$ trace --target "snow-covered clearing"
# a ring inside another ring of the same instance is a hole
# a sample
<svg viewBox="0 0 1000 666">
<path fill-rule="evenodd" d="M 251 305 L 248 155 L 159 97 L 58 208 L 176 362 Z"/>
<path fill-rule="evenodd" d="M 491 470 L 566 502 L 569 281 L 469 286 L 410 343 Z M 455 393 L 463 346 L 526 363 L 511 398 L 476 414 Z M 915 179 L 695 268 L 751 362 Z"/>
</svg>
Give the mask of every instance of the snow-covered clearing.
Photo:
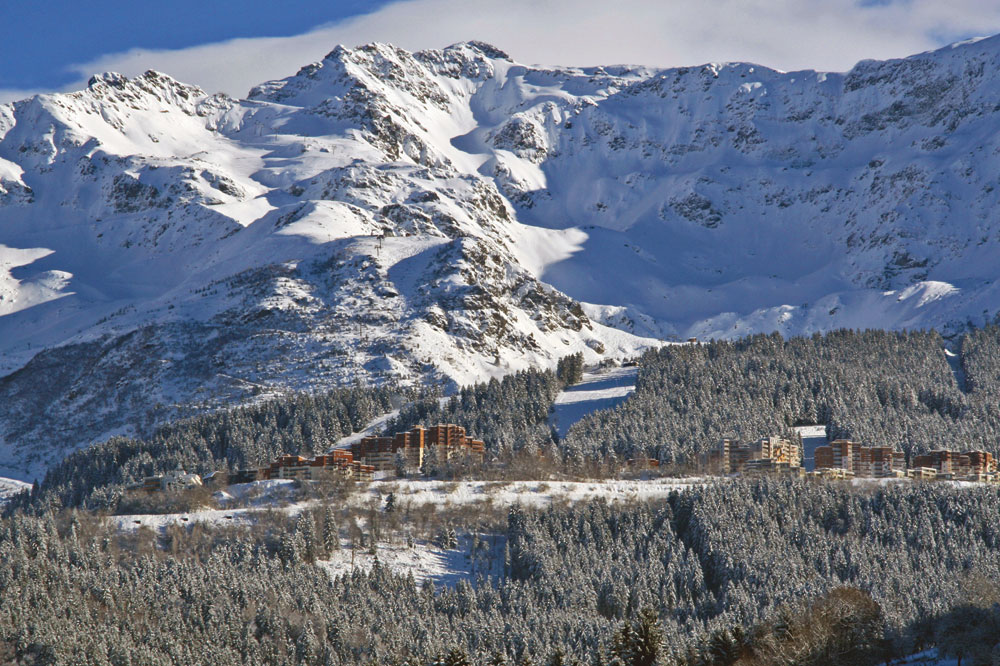
<svg viewBox="0 0 1000 666">
<path fill-rule="evenodd" d="M 275 510 L 294 515 L 310 503 L 293 501 L 296 494 L 295 481 L 280 479 L 244 484 L 236 484 L 216 493 L 215 498 L 221 505 L 232 504 L 238 501 L 247 505 L 239 508 L 202 509 L 180 513 L 115 515 L 108 518 L 109 524 L 124 532 L 133 532 L 141 528 L 161 531 L 170 525 L 204 523 L 219 525 L 253 525 L 262 512 Z"/>
<path fill-rule="evenodd" d="M 475 504 L 506 507 L 516 504 L 540 507 L 560 502 L 574 502 L 600 499 L 610 502 L 652 500 L 666 498 L 673 490 L 682 490 L 705 484 L 708 478 L 690 477 L 685 479 L 665 478 L 641 480 L 531 481 L 443 481 L 418 479 L 377 481 L 350 495 L 342 506 L 365 507 L 376 501 L 381 505 L 391 492 L 398 507 L 417 507 L 433 503 L 441 507 Z M 264 511 L 277 510 L 293 515 L 320 500 L 298 501 L 294 500 L 295 482 L 291 480 L 272 480 L 231 486 L 216 495 L 221 504 L 238 502 L 247 506 L 236 508 L 204 509 L 182 513 L 121 515 L 109 517 L 108 521 L 122 531 L 132 531 L 142 527 L 161 529 L 168 525 L 181 523 L 252 524 L 254 515 Z"/>
<path fill-rule="evenodd" d="M 485 481 L 467 481 L 455 482 L 428 480 L 397 480 L 371 484 L 366 491 L 357 495 L 363 503 L 372 497 L 386 496 L 390 492 L 395 493 L 397 505 L 408 503 L 414 506 L 427 504 L 456 505 L 484 503 L 496 506 L 527 505 L 540 507 L 560 502 L 574 502 L 601 499 L 609 502 L 663 499 L 675 490 L 683 490 L 710 482 L 707 478 L 691 477 L 682 479 L 666 478 L 638 480 L 542 481 L 519 481 L 507 482 Z"/>
<path fill-rule="evenodd" d="M 502 509 L 516 504 L 541 507 L 556 503 L 601 499 L 610 502 L 637 501 L 663 499 L 673 491 L 703 485 L 708 479 L 693 477 L 682 479 L 551 481 L 516 481 L 512 482 L 411 480 L 377 481 L 349 496 L 342 505 L 359 509 L 373 505 L 382 508 L 391 492 L 398 511 L 404 512 L 427 505 L 435 505 L 440 508 L 480 505 L 484 508 Z M 403 541 L 378 542 L 377 553 L 379 562 L 398 574 L 411 573 L 417 581 L 430 580 L 438 583 L 453 584 L 461 579 L 473 580 L 479 575 L 496 577 L 502 573 L 504 540 L 501 536 L 458 534 L 458 547 L 448 548 L 416 539 L 411 546 Z M 162 535 L 168 526 L 201 524 L 251 526 L 270 510 L 293 516 L 308 507 L 319 505 L 320 500 L 294 501 L 295 483 L 289 479 L 233 485 L 215 495 L 220 503 L 241 503 L 249 505 L 242 508 L 204 509 L 182 513 L 109 516 L 108 523 L 120 531 L 128 533 L 145 528 Z M 349 539 L 341 539 L 341 550 L 318 564 L 332 575 L 348 574 L 354 568 L 369 570 L 376 558 L 365 548 L 352 549 Z M 358 522 L 366 523 L 362 515 Z"/>
<path fill-rule="evenodd" d="M 945 357 L 951 369 L 958 387 L 963 392 L 967 392 L 966 378 L 960 355 L 960 354 L 951 348 L 947 347 L 944 350 Z"/>
<path fill-rule="evenodd" d="M 331 449 L 347 448 L 354 444 L 358 443 L 362 439 L 366 437 L 380 434 L 388 421 L 398 416 L 400 411 L 398 409 L 382 415 L 369 422 L 363 430 L 344 437 L 336 442 Z"/>
<path fill-rule="evenodd" d="M 342 548 L 317 564 L 332 576 L 349 574 L 353 569 L 368 571 L 373 567 L 376 559 L 390 570 L 401 575 L 412 574 L 417 584 L 430 580 L 436 583 L 452 585 L 462 579 L 473 580 L 479 575 L 497 578 L 503 574 L 503 554 L 506 538 L 498 535 L 480 535 L 480 548 L 474 550 L 474 538 L 470 535 L 458 535 L 458 547 L 447 549 L 422 541 L 416 541 L 411 547 L 404 542 L 380 543 L 374 555 L 364 549 L 351 550 L 346 542 L 342 543 Z"/>
<path fill-rule="evenodd" d="M 561 437 L 565 436 L 572 425 L 594 411 L 613 408 L 622 402 L 635 390 L 638 367 L 617 367 L 584 373 L 582 381 L 562 391 L 556 398 L 551 419 L 551 423 Z"/>
</svg>

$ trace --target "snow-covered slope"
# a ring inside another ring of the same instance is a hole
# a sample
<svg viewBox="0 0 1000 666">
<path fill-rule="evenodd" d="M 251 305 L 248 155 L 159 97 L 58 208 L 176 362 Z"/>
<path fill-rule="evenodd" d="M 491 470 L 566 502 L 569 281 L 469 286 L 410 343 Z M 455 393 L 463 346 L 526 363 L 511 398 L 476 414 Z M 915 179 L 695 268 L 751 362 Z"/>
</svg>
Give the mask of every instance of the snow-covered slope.
<svg viewBox="0 0 1000 666">
<path fill-rule="evenodd" d="M 568 387 L 559 393 L 555 400 L 550 418 L 550 424 L 560 437 L 564 437 L 572 425 L 595 411 L 612 409 L 621 403 L 635 391 L 638 372 L 638 366 L 620 367 L 614 366 L 584 373 L 581 382 Z"/>
<path fill-rule="evenodd" d="M 94 78 L 84 92 L 34 97 L 0 107 L 0 458 L 0 472 L 28 479 L 61 451 L 116 432 L 141 431 L 160 418 L 277 392 L 365 381 L 431 381 L 465 383 L 583 350 L 589 362 L 634 352 L 667 337 L 738 335 L 764 329 L 795 333 L 839 327 L 957 327 L 997 313 L 997 199 L 1000 37 L 894 61 L 861 63 L 847 74 L 783 73 L 744 63 L 667 70 L 631 67 L 543 69 L 519 65 L 493 47 L 475 42 L 416 54 L 380 44 L 334 51 L 289 78 L 261 84 L 244 101 L 211 95 L 155 72 L 130 80 L 111 73 Z"/>
<path fill-rule="evenodd" d="M 12 497 L 27 490 L 31 490 L 31 484 L 18 480 L 0 477 L 0 507 Z"/>
</svg>

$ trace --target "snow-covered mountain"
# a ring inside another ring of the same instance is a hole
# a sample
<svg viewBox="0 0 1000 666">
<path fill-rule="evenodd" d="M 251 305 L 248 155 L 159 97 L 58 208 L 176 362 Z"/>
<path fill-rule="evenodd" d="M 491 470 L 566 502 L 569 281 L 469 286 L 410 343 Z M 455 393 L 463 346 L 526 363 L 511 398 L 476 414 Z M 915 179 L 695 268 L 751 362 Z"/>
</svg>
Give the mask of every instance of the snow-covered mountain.
<svg viewBox="0 0 1000 666">
<path fill-rule="evenodd" d="M 959 327 L 1000 311 L 997 206 L 1000 167 L 1000 36 L 895 61 L 861 63 L 847 74 L 789 73 L 738 63 L 665 70 L 637 67 L 541 68 L 519 65 L 491 46 L 475 42 L 415 54 L 382 44 L 334 51 L 285 80 L 262 83 L 243 100 L 214 96 L 153 71 L 134 79 L 106 73 L 78 93 L 39 96 L 0 107 L 0 460 L 0 472 L 26 478 L 65 449 L 114 433 L 142 431 L 157 419 L 277 392 L 371 381 L 467 383 L 584 350 L 589 361 L 635 351 L 666 338 L 734 336 L 756 331 L 806 332 L 841 327 Z"/>
</svg>

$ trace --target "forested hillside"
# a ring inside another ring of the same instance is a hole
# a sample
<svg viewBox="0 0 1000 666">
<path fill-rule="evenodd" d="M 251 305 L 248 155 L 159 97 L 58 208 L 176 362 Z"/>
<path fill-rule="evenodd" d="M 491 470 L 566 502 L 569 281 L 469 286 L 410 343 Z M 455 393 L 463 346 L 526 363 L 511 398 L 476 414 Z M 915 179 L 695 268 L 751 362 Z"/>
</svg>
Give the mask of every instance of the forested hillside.
<svg viewBox="0 0 1000 666">
<path fill-rule="evenodd" d="M 934 448 L 983 449 L 997 454 L 1000 449 L 1000 328 L 993 326 L 968 333 L 961 345 L 961 368 L 965 381 L 964 392 L 945 354 L 945 342 L 936 332 L 838 331 L 823 335 L 784 339 L 778 334 L 752 336 L 738 341 L 664 347 L 643 355 L 636 390 L 629 400 L 614 410 L 597 413 L 575 425 L 561 445 L 570 454 L 599 457 L 613 453 L 631 457 L 650 455 L 666 462 L 689 463 L 722 437 L 735 435 L 747 439 L 786 432 L 797 424 L 826 424 L 829 438 L 847 437 L 871 445 L 895 446 L 908 454 Z"/>
<path fill-rule="evenodd" d="M 401 410 L 399 416 L 387 426 L 386 432 L 409 429 L 415 425 L 429 426 L 438 423 L 455 423 L 463 426 L 470 432 L 483 439 L 494 455 L 501 455 L 529 447 L 535 450 L 551 443 L 551 431 L 547 422 L 552 405 L 564 383 L 553 372 L 531 370 L 510 375 L 501 380 L 493 379 L 487 382 L 464 388 L 448 401 L 425 399 L 414 403 Z"/>
<path fill-rule="evenodd" d="M 398 416 L 388 422 L 385 431 L 390 433 L 420 424 L 457 423 L 485 442 L 495 456 L 551 444 L 547 414 L 562 384 L 551 371 L 530 370 L 462 389 L 459 394 L 444 402 L 435 391 L 412 392 L 385 388 L 337 390 L 317 396 L 299 395 L 184 420 L 161 428 L 148 440 L 118 437 L 69 455 L 64 461 L 50 469 L 31 497 L 21 497 L 13 506 L 42 506 L 102 508 L 114 507 L 126 485 L 150 475 L 182 468 L 195 473 L 263 466 L 282 453 L 312 455 L 325 452 L 342 437 L 361 430 L 375 418 L 403 405 Z"/>
<path fill-rule="evenodd" d="M 343 436 L 362 429 L 370 420 L 399 406 L 399 414 L 385 424 L 385 433 L 441 422 L 457 423 L 485 442 L 491 458 L 519 451 L 558 453 L 566 464 L 648 456 L 684 468 L 725 435 L 752 438 L 788 432 L 793 424 L 826 424 L 830 438 L 849 437 L 870 445 L 892 445 L 910 454 L 933 448 L 978 448 L 1000 454 L 1000 328 L 994 326 L 969 332 L 962 340 L 954 369 L 947 360 L 944 340 L 935 332 L 842 331 L 786 340 L 777 334 L 693 345 L 671 345 L 642 356 L 636 392 L 618 408 L 594 413 L 573 426 L 563 440 L 554 442 L 547 415 L 564 382 L 551 371 L 530 370 L 464 388 L 446 401 L 435 391 L 407 392 L 389 389 L 347 389 L 316 396 L 295 396 L 178 422 L 161 428 L 150 440 L 120 438 L 74 453 L 45 476 L 34 505 L 54 503 L 59 506 L 113 506 L 125 485 L 148 475 L 181 467 L 196 472 L 261 465 L 281 453 L 319 454 Z"/>
<path fill-rule="evenodd" d="M 760 480 L 712 484 L 656 502 L 613 506 L 598 502 L 546 509 L 513 508 L 505 525 L 487 526 L 480 515 L 452 516 L 450 526 L 463 533 L 496 528 L 507 547 L 489 554 L 488 540 L 471 539 L 469 557 L 502 556 L 506 573 L 497 579 L 458 582 L 452 587 L 420 586 L 381 567 L 332 580 L 311 562 L 339 544 L 355 519 L 338 508 L 306 512 L 294 520 L 262 523 L 259 529 L 198 527 L 129 536 L 113 533 L 87 515 L 70 512 L 18 517 L 0 523 L 0 659 L 28 663 L 398 664 L 545 663 L 562 653 L 565 662 L 645 664 L 636 655 L 644 616 L 651 641 L 661 632 L 660 664 L 712 664 L 755 663 L 874 664 L 881 654 L 903 654 L 962 635 L 966 649 L 992 650 L 998 636 L 984 630 L 999 620 L 991 608 L 1000 574 L 1000 488 L 916 484 L 864 490 L 845 485 Z M 416 524 L 416 516 L 368 511 L 360 541 L 375 550 L 382 541 L 403 539 Z M 946 631 L 957 607 L 970 618 L 957 633 Z M 792 662 L 763 658 L 778 651 L 804 655 Z M 851 637 L 850 651 L 836 653 L 845 636 Z"/>
<path fill-rule="evenodd" d="M 118 437 L 71 454 L 48 472 L 30 499 L 35 506 L 106 508 L 116 505 L 125 485 L 141 480 L 145 476 L 182 468 L 195 473 L 257 467 L 283 453 L 308 454 L 324 452 L 335 441 L 362 428 L 370 421 L 406 399 L 401 391 L 383 388 L 337 390 L 323 395 L 299 395 L 184 420 L 162 427 L 148 440 Z M 15 505 L 26 505 L 29 500 L 23 497 Z"/>
</svg>

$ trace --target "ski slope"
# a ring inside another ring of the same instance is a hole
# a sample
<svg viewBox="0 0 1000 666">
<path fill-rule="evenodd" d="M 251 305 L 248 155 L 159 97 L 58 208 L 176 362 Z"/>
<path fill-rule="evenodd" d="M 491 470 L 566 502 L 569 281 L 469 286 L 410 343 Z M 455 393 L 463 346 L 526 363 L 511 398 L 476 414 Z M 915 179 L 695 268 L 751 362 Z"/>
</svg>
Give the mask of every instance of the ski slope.
<svg viewBox="0 0 1000 666">
<path fill-rule="evenodd" d="M 568 387 L 559 393 L 554 403 L 550 423 L 560 437 L 564 437 L 572 425 L 594 411 L 610 409 L 620 404 L 635 391 L 638 366 L 630 367 L 613 367 L 584 373 L 581 382 Z"/>
</svg>

